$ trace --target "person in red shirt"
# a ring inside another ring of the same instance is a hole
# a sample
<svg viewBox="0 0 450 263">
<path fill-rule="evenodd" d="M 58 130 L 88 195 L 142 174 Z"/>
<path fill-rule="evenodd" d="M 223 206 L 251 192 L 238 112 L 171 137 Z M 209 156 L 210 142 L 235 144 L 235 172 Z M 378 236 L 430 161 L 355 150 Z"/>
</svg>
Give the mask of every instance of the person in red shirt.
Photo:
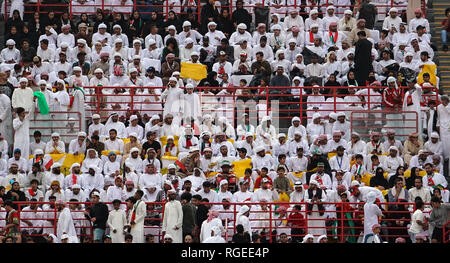
<svg viewBox="0 0 450 263">
<path fill-rule="evenodd" d="M 448 34 L 450 31 L 450 7 L 445 10 L 445 14 L 446 20 L 445 18 L 442 22 L 443 29 L 441 31 L 441 39 L 444 51 L 448 51 L 447 41 L 448 35 Z"/>
<path fill-rule="evenodd" d="M 259 188 L 261 188 L 261 183 L 263 178 L 267 178 L 269 181 L 269 188 L 271 188 L 273 183 L 271 178 L 268 175 L 268 169 L 267 167 L 263 167 L 262 169 L 261 167 L 261 171 L 258 177 L 255 182 L 254 187 L 255 190 Z"/>
<path fill-rule="evenodd" d="M 306 223 L 303 214 L 299 211 L 301 211 L 301 206 L 299 205 L 295 205 L 292 210 L 288 217 L 288 225 L 291 226 L 291 237 L 292 243 L 301 243 L 303 240 L 303 236 L 305 233 L 305 229 Z"/>
</svg>

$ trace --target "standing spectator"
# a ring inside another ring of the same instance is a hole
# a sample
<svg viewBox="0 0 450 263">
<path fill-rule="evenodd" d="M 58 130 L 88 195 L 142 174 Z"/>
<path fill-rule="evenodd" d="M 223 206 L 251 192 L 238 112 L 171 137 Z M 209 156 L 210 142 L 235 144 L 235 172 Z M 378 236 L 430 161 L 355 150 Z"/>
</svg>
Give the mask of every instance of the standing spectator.
<svg viewBox="0 0 450 263">
<path fill-rule="evenodd" d="M 125 227 L 127 223 L 126 217 L 126 213 L 120 208 L 121 202 L 120 200 L 116 199 L 112 201 L 114 208 L 113 210 L 109 212 L 108 219 L 108 225 L 110 229 L 110 234 L 112 241 L 112 243 L 123 243 L 124 239 Z"/>
<path fill-rule="evenodd" d="M 442 204 L 442 202 L 440 198 L 434 196 L 431 200 L 431 204 L 433 208 L 432 212 L 431 212 L 429 220 L 429 224 L 434 227 L 433 230 L 431 238 L 431 242 L 434 243 L 439 243 L 443 242 L 443 228 L 446 222 L 450 220 L 449 214 L 450 210 L 450 204 Z M 450 238 L 447 236 L 446 241 Z M 448 229 L 444 229 L 447 230 L 448 232 Z"/>
<path fill-rule="evenodd" d="M 85 214 L 90 221 L 92 222 L 93 226 L 93 237 L 94 243 L 101 243 L 103 239 L 103 235 L 104 235 L 109 214 L 108 208 L 106 204 L 100 202 L 100 193 L 94 192 L 92 197 L 93 205 L 88 213 L 86 210 Z"/>
<path fill-rule="evenodd" d="M 376 198 L 376 193 L 374 192 L 370 192 L 367 196 L 367 200 L 364 206 L 364 240 L 369 234 L 373 234 L 373 227 L 378 224 L 378 217 L 383 215 L 382 214 L 381 209 L 379 208 L 377 204 L 375 204 Z"/>
<path fill-rule="evenodd" d="M 192 197 L 191 193 L 186 192 L 181 195 L 181 200 L 183 216 L 183 222 L 182 226 L 183 232 L 183 238 L 188 235 L 192 235 L 195 227 L 195 214 L 197 209 L 196 206 L 191 203 L 191 197 Z"/>
<path fill-rule="evenodd" d="M 235 29 L 239 24 L 243 23 L 244 24 L 249 28 L 252 21 L 252 17 L 246 9 L 245 10 L 243 6 L 245 1 L 239 0 L 236 3 L 236 10 L 232 12 L 232 21 Z"/>
<path fill-rule="evenodd" d="M 200 13 L 201 19 L 201 24 L 200 33 L 204 34 L 208 32 L 208 28 L 207 26 L 209 22 L 215 22 L 219 16 L 219 12 L 214 0 L 208 0 L 206 4 L 201 8 L 201 15 Z"/>
<path fill-rule="evenodd" d="M 359 39 L 355 45 L 355 63 L 356 75 L 358 76 L 357 81 L 359 83 L 365 83 L 368 78 L 369 72 L 373 71 L 371 49 L 372 51 L 372 44 L 367 38 L 366 31 L 361 31 L 357 33 Z"/>
<path fill-rule="evenodd" d="M 424 211 L 424 205 L 423 201 L 420 201 L 416 202 L 416 211 L 412 214 L 411 221 L 411 226 L 410 226 L 408 231 L 412 242 L 416 244 L 416 235 L 422 234 L 428 228 L 425 219 L 423 211 Z"/>
<path fill-rule="evenodd" d="M 163 236 L 167 234 L 174 238 L 173 243 L 181 243 L 183 239 L 182 240 L 183 229 L 182 231 L 183 219 L 183 212 L 181 204 L 179 201 L 175 200 L 177 194 L 175 190 L 172 189 L 168 191 L 168 195 L 169 201 L 165 205 L 165 211 L 163 221 L 162 234 Z"/>
</svg>

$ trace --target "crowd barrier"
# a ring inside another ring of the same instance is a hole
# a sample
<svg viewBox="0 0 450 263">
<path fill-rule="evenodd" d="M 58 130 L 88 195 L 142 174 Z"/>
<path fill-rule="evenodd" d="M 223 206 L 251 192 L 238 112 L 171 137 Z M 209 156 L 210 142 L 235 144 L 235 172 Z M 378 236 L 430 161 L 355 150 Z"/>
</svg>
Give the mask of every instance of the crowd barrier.
<svg viewBox="0 0 450 263">
<path fill-rule="evenodd" d="M 352 90 L 352 94 L 344 94 L 349 91 L 349 87 L 322 87 L 318 88 L 308 87 L 226 87 L 222 88 L 208 87 L 196 87 L 199 103 L 183 100 L 182 96 L 178 102 L 171 102 L 172 109 L 164 109 L 165 102 L 162 93 L 163 88 L 155 87 L 85 87 L 86 92 L 87 116 L 97 113 L 101 116 L 102 121 L 106 121 L 111 112 L 117 112 L 123 121 L 133 114 L 140 115 L 146 123 L 153 114 L 174 113 L 176 118 L 194 117 L 196 123 L 200 123 L 204 114 L 210 114 L 214 119 L 224 116 L 234 128 L 243 122 L 243 113 L 248 113 L 251 122 L 256 128 L 263 116 L 271 116 L 273 125 L 282 129 L 287 129 L 291 124 L 291 119 L 296 116 L 300 117 L 304 126 L 310 122 L 314 113 L 319 113 L 323 119 L 327 119 L 330 112 L 344 112 L 348 120 L 352 122 L 353 128 L 359 132 L 369 132 L 369 128 L 374 128 L 373 123 L 380 123 L 380 128 L 387 127 L 403 131 L 398 131 L 399 136 L 406 136 L 412 132 L 417 132 L 419 117 L 423 119 L 427 112 L 423 109 L 420 116 L 415 112 L 403 110 L 401 105 L 394 109 L 388 109 L 383 102 L 382 93 L 383 87 L 358 87 L 359 91 Z M 436 88 L 432 88 L 429 92 L 422 95 L 422 106 L 426 106 L 429 100 L 433 100 L 439 103 L 439 96 Z M 392 120 L 390 113 L 400 114 L 400 119 Z M 401 125 L 385 125 L 390 122 L 401 122 Z M 403 97 L 408 87 L 401 87 Z M 210 90 L 223 91 L 218 94 L 213 94 Z M 122 90 L 122 93 L 113 93 L 114 89 Z M 321 92 L 316 95 L 315 90 Z"/>
<path fill-rule="evenodd" d="M 99 10 L 105 13 L 112 12 L 118 12 L 128 14 L 136 10 L 143 15 L 148 15 L 154 11 L 167 18 L 169 11 L 173 10 L 179 15 L 184 15 L 188 13 L 188 8 L 196 16 L 199 22 L 201 22 L 201 8 L 204 2 L 200 0 L 194 0 L 188 1 L 188 4 L 177 4 L 167 0 L 155 1 L 157 4 L 149 4 L 139 1 L 127 1 L 122 4 L 113 3 L 112 1 L 102 0 L 95 0 L 80 2 L 74 0 L 64 1 L 38 0 L 34 3 L 30 2 L 24 4 L 25 14 L 30 15 L 35 11 L 45 15 L 52 10 L 56 14 L 60 14 L 67 11 L 71 20 L 75 17 L 83 13 L 94 14 Z M 254 8 L 259 7 L 269 7 L 271 14 L 276 13 L 282 15 L 289 14 L 289 9 L 294 8 L 300 10 L 300 15 L 308 15 L 309 8 L 317 8 L 320 14 L 326 13 L 326 7 L 332 5 L 336 7 L 335 13 L 341 17 L 346 9 L 353 10 L 355 14 L 358 7 L 361 6 L 361 0 L 355 1 L 355 4 L 349 5 L 333 4 L 333 2 L 328 0 L 310 4 L 303 4 L 301 0 L 286 1 L 285 4 L 277 5 L 269 0 L 263 0 L 258 4 L 249 4 L 244 2 L 243 6 L 250 14 L 254 14 Z M 399 8 L 400 12 L 407 9 L 407 2 L 399 4 L 392 0 L 387 0 L 383 3 L 379 2 L 374 3 L 378 10 L 378 15 L 382 17 L 388 14 L 388 10 L 393 7 Z M 230 17 L 232 16 L 232 12 L 236 9 L 236 5 L 225 4 L 221 6 L 220 1 L 215 1 L 219 8 L 227 8 L 231 10 Z M 11 3 L 2 6 L 2 13 L 9 14 L 11 7 Z M 426 10 L 426 0 L 421 0 L 421 9 L 425 15 Z"/>
<path fill-rule="evenodd" d="M 240 207 L 245 204 L 251 207 L 249 219 L 253 232 L 257 232 L 261 238 L 271 243 L 277 242 L 280 234 L 284 233 L 292 239 L 302 238 L 309 233 L 317 237 L 323 234 L 327 234 L 329 241 L 343 243 L 354 243 L 361 242 L 364 229 L 364 203 L 340 202 L 323 202 L 324 210 L 318 210 L 317 206 L 310 208 L 306 202 L 293 203 L 281 202 L 268 203 L 264 202 L 248 202 L 244 203 L 203 203 L 218 211 L 224 225 L 224 230 L 222 234 L 225 240 L 231 241 L 232 236 L 236 233 L 236 224 Z M 56 233 L 58 211 L 50 206 L 51 202 L 14 202 L 18 207 L 20 222 L 20 231 L 25 231 L 24 236 L 43 236 Z M 397 202 L 377 203 L 384 213 L 378 220 L 382 226 L 381 237 L 390 243 L 398 237 L 409 238 L 407 230 L 410 222 L 412 213 L 415 209 L 415 203 Z M 164 202 L 148 202 L 144 230 L 145 234 L 152 234 L 157 242 L 164 239 L 162 233 L 162 221 L 164 217 Z M 89 221 L 84 215 L 84 211 L 93 204 L 89 202 L 66 202 L 71 210 L 79 237 L 92 237 L 92 226 Z M 45 210 L 31 211 L 25 208 L 32 203 L 39 205 L 45 205 Z M 448 221 L 443 230 L 443 243 L 449 242 L 448 233 Z M 426 204 L 425 215 L 429 216 L 430 211 L 429 204 Z M 300 212 L 292 209 L 297 205 L 301 207 Z M 36 213 L 36 217 L 26 216 L 27 213 Z M 293 217 L 292 214 L 302 214 L 303 220 L 297 216 Z M 284 212 L 280 212 L 279 206 L 287 208 Z M 111 203 L 104 203 L 109 205 L 111 211 Z M 320 216 L 320 212 L 325 213 Z M 400 205 L 404 208 L 399 209 Z M 34 232 L 30 230 L 38 230 Z"/>
</svg>

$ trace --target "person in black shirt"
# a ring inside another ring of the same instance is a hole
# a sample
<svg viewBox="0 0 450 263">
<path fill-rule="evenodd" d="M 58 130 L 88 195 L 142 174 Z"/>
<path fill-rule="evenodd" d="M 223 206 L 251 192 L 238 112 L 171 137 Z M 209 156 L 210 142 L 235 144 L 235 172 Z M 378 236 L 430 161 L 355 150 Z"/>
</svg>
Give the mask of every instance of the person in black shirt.
<svg viewBox="0 0 450 263">
<path fill-rule="evenodd" d="M 20 186 L 18 182 L 17 181 L 13 183 L 12 182 L 12 187 L 10 191 L 8 191 L 6 195 L 5 200 L 10 200 L 14 202 L 21 201 L 26 201 L 26 197 L 24 192 L 22 191 L 20 191 Z M 18 208 L 17 204 L 13 204 L 13 208 L 17 210 Z"/>
<path fill-rule="evenodd" d="M 201 20 L 201 24 L 200 33 L 203 34 L 207 33 L 208 31 L 207 25 L 209 22 L 216 21 L 219 16 L 219 12 L 214 0 L 208 0 L 206 4 L 201 8 L 201 16 L 200 14 Z"/>
<path fill-rule="evenodd" d="M 237 233 L 233 235 L 232 239 L 232 243 L 251 243 L 250 240 L 250 236 L 248 232 L 244 233 L 244 229 L 242 225 L 240 224 L 239 223 L 236 227 L 236 231 Z"/>
<path fill-rule="evenodd" d="M 218 24 L 217 30 L 218 30 L 222 31 L 227 38 L 229 38 L 235 30 L 235 28 L 231 19 L 230 18 L 229 9 L 227 8 L 222 8 L 221 11 L 220 16 L 216 19 L 218 20 L 217 24 Z"/>
<path fill-rule="evenodd" d="M 141 153 L 141 157 L 144 159 L 148 149 L 152 148 L 156 151 L 158 158 L 161 154 L 161 144 L 157 141 L 156 140 L 156 132 L 154 131 L 150 131 L 146 133 L 147 142 L 144 143 L 142 147 L 143 149 Z"/>
<path fill-rule="evenodd" d="M 373 187 L 381 187 L 380 190 L 385 190 L 389 189 L 388 185 L 388 181 L 384 178 L 384 171 L 382 167 L 379 167 L 376 169 L 375 176 L 370 179 L 370 186 Z"/>
<path fill-rule="evenodd" d="M 109 215 L 109 211 L 107 205 L 101 202 L 100 201 L 100 194 L 97 192 L 93 192 L 92 197 L 93 205 L 90 211 L 85 213 L 86 217 L 92 222 L 93 227 L 93 235 L 94 243 L 100 243 L 102 242 L 106 227 L 106 223 Z"/>
<path fill-rule="evenodd" d="M 7 76 L 6 72 L 0 72 L 0 93 L 3 94 L 7 95 L 10 99 L 12 98 L 12 94 L 14 89 L 13 85 L 9 82 L 8 83 Z"/>
<path fill-rule="evenodd" d="M 232 14 L 232 20 L 234 27 L 235 28 L 236 28 L 238 24 L 243 23 L 249 28 L 252 21 L 252 17 L 248 12 L 247 10 L 243 8 L 243 2 L 244 1 L 240 0 L 236 2 L 236 9 Z"/>
</svg>

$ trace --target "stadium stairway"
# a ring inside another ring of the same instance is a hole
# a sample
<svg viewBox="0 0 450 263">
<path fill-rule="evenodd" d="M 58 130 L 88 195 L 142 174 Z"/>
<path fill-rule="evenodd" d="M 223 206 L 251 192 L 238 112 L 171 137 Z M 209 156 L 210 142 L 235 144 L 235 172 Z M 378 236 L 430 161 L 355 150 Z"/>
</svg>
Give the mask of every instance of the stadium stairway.
<svg viewBox="0 0 450 263">
<path fill-rule="evenodd" d="M 440 78 L 440 92 L 443 94 L 450 94 L 450 51 L 444 52 L 442 49 L 442 45 L 440 37 L 440 32 L 442 28 L 441 24 L 445 17 L 445 9 L 450 7 L 448 0 L 433 0 L 432 7 L 427 9 L 427 17 L 430 23 L 430 27 L 432 36 L 432 42 L 436 46 L 438 50 L 435 55 L 437 61 L 435 61 L 438 66 L 438 75 Z"/>
</svg>

